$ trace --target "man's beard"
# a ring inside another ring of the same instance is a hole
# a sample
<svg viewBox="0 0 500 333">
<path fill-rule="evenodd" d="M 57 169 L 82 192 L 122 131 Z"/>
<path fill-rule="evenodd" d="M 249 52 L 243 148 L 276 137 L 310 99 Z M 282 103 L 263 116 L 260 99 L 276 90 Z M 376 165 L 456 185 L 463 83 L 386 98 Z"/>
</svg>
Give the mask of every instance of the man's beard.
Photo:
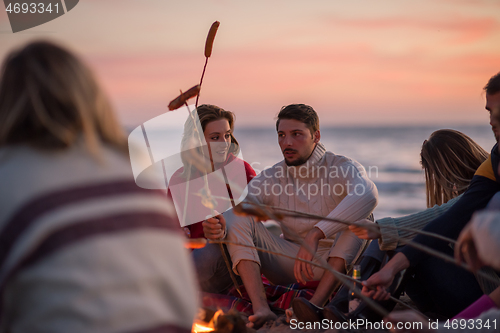
<svg viewBox="0 0 500 333">
<path fill-rule="evenodd" d="M 295 161 L 291 162 L 288 162 L 285 157 L 285 162 L 287 166 L 297 166 L 302 165 L 306 163 L 308 159 L 307 157 L 301 157 Z"/>
</svg>

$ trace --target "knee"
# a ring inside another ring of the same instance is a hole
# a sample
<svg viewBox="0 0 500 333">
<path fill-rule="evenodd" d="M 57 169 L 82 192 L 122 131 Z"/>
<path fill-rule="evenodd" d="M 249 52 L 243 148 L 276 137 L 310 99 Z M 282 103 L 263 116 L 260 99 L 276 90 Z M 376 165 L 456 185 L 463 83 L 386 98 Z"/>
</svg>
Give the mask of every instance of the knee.
<svg viewBox="0 0 500 333">
<path fill-rule="evenodd" d="M 257 225 L 262 223 L 254 222 L 252 218 L 248 217 L 240 217 L 229 223 L 227 225 L 228 232 L 227 236 L 229 240 L 234 240 L 243 237 L 245 238 L 249 236 L 252 237 L 255 233 L 256 224 Z"/>
</svg>

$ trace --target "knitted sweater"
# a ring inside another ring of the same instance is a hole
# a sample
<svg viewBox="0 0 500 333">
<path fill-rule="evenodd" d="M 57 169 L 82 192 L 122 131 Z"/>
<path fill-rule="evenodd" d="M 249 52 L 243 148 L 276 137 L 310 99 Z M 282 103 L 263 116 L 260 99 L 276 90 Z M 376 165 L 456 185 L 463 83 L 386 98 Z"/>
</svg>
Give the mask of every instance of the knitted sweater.
<svg viewBox="0 0 500 333">
<path fill-rule="evenodd" d="M 156 331 L 189 332 L 197 309 L 197 293 L 194 272 L 187 250 L 183 248 L 183 240 L 173 206 L 163 191 L 140 189 L 135 183 L 127 156 L 109 148 L 103 147 L 101 160 L 97 160 L 78 144 L 73 148 L 55 152 L 40 151 L 27 147 L 8 147 L 0 149 L 0 254 L 0 332 L 149 332 Z"/>
<path fill-rule="evenodd" d="M 305 164 L 298 166 L 287 166 L 284 160 L 263 171 L 249 183 L 249 195 L 257 201 L 267 205 L 282 207 L 292 210 L 340 219 L 353 222 L 368 217 L 377 205 L 378 195 L 376 187 L 368 177 L 362 165 L 352 159 L 326 151 L 322 143 L 318 143 L 311 156 Z M 317 227 L 325 233 L 326 238 L 332 238 L 338 232 L 349 227 L 344 224 L 317 219 L 309 219 L 285 217 L 282 222 L 284 226 L 283 231 L 285 239 L 294 240 L 293 232 L 303 239 L 313 227 Z"/>
<path fill-rule="evenodd" d="M 410 240 L 414 238 L 416 234 L 415 232 L 403 230 L 397 230 L 393 227 L 402 227 L 411 228 L 419 230 L 423 229 L 429 222 L 440 216 L 444 213 L 458 201 L 461 196 L 456 197 L 441 205 L 437 205 L 417 213 L 397 218 L 391 218 L 391 217 L 380 219 L 376 221 L 380 228 L 381 236 L 379 239 L 379 243 L 380 249 L 384 251 L 393 250 L 400 246 L 402 246 L 406 243 L 400 241 L 401 239 Z M 389 226 L 393 228 L 383 228 L 386 226 Z"/>
</svg>

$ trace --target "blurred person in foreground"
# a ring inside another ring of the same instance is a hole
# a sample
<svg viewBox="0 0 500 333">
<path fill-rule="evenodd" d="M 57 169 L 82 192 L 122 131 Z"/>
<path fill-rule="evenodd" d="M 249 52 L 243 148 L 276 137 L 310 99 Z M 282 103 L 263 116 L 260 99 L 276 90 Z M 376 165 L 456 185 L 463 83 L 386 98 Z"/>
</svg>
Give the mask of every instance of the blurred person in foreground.
<svg viewBox="0 0 500 333">
<path fill-rule="evenodd" d="M 74 55 L 63 48 L 49 42 L 37 41 L 9 53 L 3 65 L 0 84 L 0 223 L 0 298 L 1 302 L 0 323 L 2 332 L 150 332 L 154 331 L 189 332 L 197 309 L 197 295 L 192 264 L 185 249 L 173 206 L 164 192 L 142 189 L 135 184 L 127 152 L 126 137 L 119 125 L 107 100 L 90 70 Z"/>
</svg>

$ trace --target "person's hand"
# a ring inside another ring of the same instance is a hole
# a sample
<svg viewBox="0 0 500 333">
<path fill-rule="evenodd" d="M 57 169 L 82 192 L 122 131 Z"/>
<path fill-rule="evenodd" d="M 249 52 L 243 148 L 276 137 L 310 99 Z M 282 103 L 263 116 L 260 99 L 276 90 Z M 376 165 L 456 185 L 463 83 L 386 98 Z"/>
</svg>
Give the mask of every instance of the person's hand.
<svg viewBox="0 0 500 333">
<path fill-rule="evenodd" d="M 363 284 L 362 292 L 365 296 L 370 297 L 376 300 L 385 300 L 389 299 L 390 294 L 386 289 L 391 285 L 394 278 L 394 275 L 388 270 L 381 269 L 380 271 L 374 274 L 367 280 L 361 283 Z"/>
<path fill-rule="evenodd" d="M 469 223 L 461 232 L 457 241 L 454 248 L 455 254 L 455 258 L 458 263 L 467 263 L 472 269 L 476 271 L 484 265 L 480 258 L 479 258 L 472 234 L 471 230 L 471 226 Z"/>
<path fill-rule="evenodd" d="M 187 238 L 191 238 L 191 233 L 189 228 L 188 227 L 184 227 L 183 229 L 184 233 L 185 234 Z"/>
<path fill-rule="evenodd" d="M 404 311 L 396 311 L 389 314 L 384 320 L 384 321 L 393 323 L 391 330 L 390 331 L 394 333 L 404 332 L 427 333 L 434 331 L 428 327 L 429 325 L 427 320 L 420 315 L 411 310 Z M 409 329 L 405 328 L 405 323 L 411 323 L 411 328 Z M 398 330 L 398 325 L 401 327 Z M 421 322 L 421 326 L 419 325 Z"/>
<path fill-rule="evenodd" d="M 373 275 L 367 280 L 362 282 L 363 286 L 362 292 L 366 297 L 371 297 L 376 300 L 387 300 L 390 296 L 386 289 L 391 285 L 397 273 L 409 267 L 410 263 L 406 257 L 403 253 L 397 253 L 381 270 Z"/>
<path fill-rule="evenodd" d="M 381 237 L 380 229 L 378 225 L 372 221 L 367 219 L 362 219 L 364 220 L 357 221 L 354 225 L 350 225 L 349 228 L 358 238 L 363 239 L 377 239 Z"/>
<path fill-rule="evenodd" d="M 226 221 L 222 214 L 219 214 L 214 217 L 209 218 L 202 222 L 203 229 L 205 237 L 210 240 L 217 240 L 222 239 L 225 235 Z"/>
<path fill-rule="evenodd" d="M 309 232 L 304 239 L 303 244 L 300 248 L 297 254 L 297 258 L 303 259 L 308 261 L 312 261 L 317 251 L 319 240 L 326 237 L 319 228 L 314 227 Z M 298 282 L 305 284 L 307 280 L 313 280 L 314 276 L 313 271 L 311 264 L 302 261 L 296 260 L 294 267 L 294 275 Z"/>
</svg>

